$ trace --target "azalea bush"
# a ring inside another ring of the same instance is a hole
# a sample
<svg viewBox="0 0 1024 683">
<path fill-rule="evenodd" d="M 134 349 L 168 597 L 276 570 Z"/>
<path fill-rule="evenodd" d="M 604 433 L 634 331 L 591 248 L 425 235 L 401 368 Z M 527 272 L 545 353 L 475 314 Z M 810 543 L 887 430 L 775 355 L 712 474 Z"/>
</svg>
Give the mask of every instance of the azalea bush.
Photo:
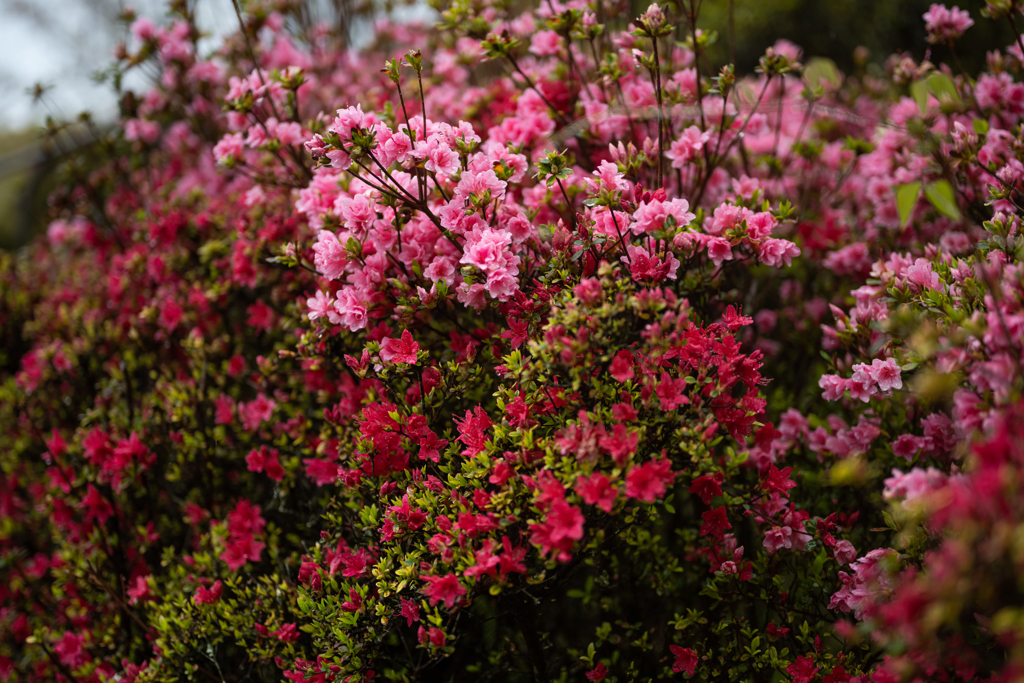
<svg viewBox="0 0 1024 683">
<path fill-rule="evenodd" d="M 300 2 L 236 4 L 239 29 L 209 50 L 187 4 L 172 3 L 164 23 L 126 13 L 131 36 L 108 75 L 121 96 L 121 125 L 62 162 L 45 237 L 0 261 L 2 350 L 0 468 L 0 681 L 704 680 L 885 683 L 912 680 L 1015 681 L 1024 677 L 1024 523 L 1022 183 L 1024 179 L 1024 39 L 991 53 L 983 74 L 900 53 L 875 75 L 852 76 L 782 40 L 767 51 L 753 74 L 710 62 L 697 2 L 649 6 L 639 17 L 612 3 L 549 0 L 523 13 L 508 4 L 460 1 L 440 6 L 435 27 L 382 19 L 369 4 L 338 15 L 374 24 L 373 40 L 354 49 L 345 21 L 320 21 Z M 1021 4 L 989 1 L 983 17 L 934 4 L 921 21 L 929 42 L 952 53 L 978 18 L 1016 31 Z M 122 89 L 130 71 L 151 79 L 144 93 Z"/>
</svg>

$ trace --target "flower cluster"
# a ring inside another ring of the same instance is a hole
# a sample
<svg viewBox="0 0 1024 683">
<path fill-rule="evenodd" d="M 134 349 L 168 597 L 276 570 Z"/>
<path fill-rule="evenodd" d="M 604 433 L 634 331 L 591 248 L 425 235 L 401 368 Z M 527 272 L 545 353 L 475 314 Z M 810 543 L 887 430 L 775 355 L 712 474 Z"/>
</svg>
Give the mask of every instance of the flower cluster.
<svg viewBox="0 0 1024 683">
<path fill-rule="evenodd" d="M 120 125 L 94 149 L 72 152 L 50 201 L 54 220 L 25 253 L 0 257 L 0 421 L 0 681 L 359 680 L 456 678 L 642 680 L 678 678 L 844 683 L 926 680 L 1016 680 L 1024 669 L 1020 555 L 1024 337 L 1023 54 L 1016 45 L 994 54 L 976 79 L 903 53 L 874 76 L 850 76 L 780 40 L 749 75 L 713 69 L 696 7 L 650 7 L 630 21 L 621 5 L 553 0 L 520 14 L 490 1 L 444 5 L 437 28 L 379 19 L 369 44 L 352 49 L 342 30 L 351 16 L 316 24 L 304 3 L 248 2 L 237 32 L 207 54 L 189 8 L 172 2 L 167 26 L 126 14 L 131 36 L 112 71 L 156 74 L 147 92 L 123 94 Z M 952 46 L 974 22 L 967 11 L 934 4 L 923 18 L 929 42 Z M 986 14 L 1011 24 L 1019 8 L 990 3 Z"/>
</svg>

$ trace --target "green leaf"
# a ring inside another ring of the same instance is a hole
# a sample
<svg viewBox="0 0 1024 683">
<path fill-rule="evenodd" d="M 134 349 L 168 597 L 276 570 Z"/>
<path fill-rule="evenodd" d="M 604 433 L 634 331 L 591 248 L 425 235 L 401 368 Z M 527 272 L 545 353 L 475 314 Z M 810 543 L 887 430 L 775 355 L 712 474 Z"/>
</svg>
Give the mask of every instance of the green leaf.
<svg viewBox="0 0 1024 683">
<path fill-rule="evenodd" d="M 953 80 L 948 74 L 937 71 L 930 74 L 926 80 L 929 91 L 941 101 L 945 96 L 955 102 L 960 102 L 960 97 Z"/>
<path fill-rule="evenodd" d="M 945 180 L 939 180 L 930 183 L 924 188 L 925 195 L 933 206 L 941 213 L 946 216 L 955 220 L 961 219 L 961 214 L 956 203 L 953 189 L 949 182 Z"/>
<path fill-rule="evenodd" d="M 905 225 L 909 219 L 918 198 L 921 187 L 921 182 L 913 182 L 898 186 L 896 189 L 896 199 L 900 224 L 901 226 Z"/>
<path fill-rule="evenodd" d="M 832 84 L 838 86 L 840 82 L 839 72 L 835 64 L 831 59 L 820 57 L 813 57 L 808 60 L 803 72 L 805 81 L 813 88 L 819 87 L 823 80 Z"/>
<path fill-rule="evenodd" d="M 916 81 L 910 85 L 910 93 L 912 97 L 917 104 L 920 112 L 924 113 L 927 107 L 928 87 L 926 81 Z"/>
<path fill-rule="evenodd" d="M 972 125 L 975 132 L 980 135 L 986 135 L 989 129 L 989 123 L 984 119 L 975 119 L 972 121 Z"/>
<path fill-rule="evenodd" d="M 889 512 L 883 511 L 883 517 L 885 521 L 887 527 L 895 531 L 899 531 L 899 526 L 898 526 Z"/>
</svg>

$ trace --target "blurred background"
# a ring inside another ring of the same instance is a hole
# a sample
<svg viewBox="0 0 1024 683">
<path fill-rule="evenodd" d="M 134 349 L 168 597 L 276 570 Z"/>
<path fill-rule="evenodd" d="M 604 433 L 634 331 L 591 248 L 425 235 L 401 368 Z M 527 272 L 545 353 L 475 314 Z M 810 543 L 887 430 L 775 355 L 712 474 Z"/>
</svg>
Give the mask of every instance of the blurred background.
<svg viewBox="0 0 1024 683">
<path fill-rule="evenodd" d="M 164 14 L 164 0 L 0 0 L 0 89 L 0 248 L 15 248 L 31 236 L 45 207 L 48 167 L 38 137 L 47 117 L 72 121 L 81 110 L 89 110 L 100 124 L 115 121 L 116 103 L 109 86 L 96 82 L 93 76 L 109 65 L 114 46 L 126 39 L 126 27 L 116 19 L 128 6 L 158 21 Z M 783 37 L 803 47 L 805 54 L 832 58 L 844 71 L 852 69 L 854 51 L 861 46 L 870 63 L 882 64 L 889 55 L 902 48 L 919 61 L 929 51 L 921 17 L 931 4 L 930 0 L 703 0 L 700 27 L 718 32 L 718 42 L 710 48 L 713 62 L 718 65 L 728 62 L 733 52 L 739 73 L 751 72 L 766 47 Z M 958 47 L 958 57 L 968 71 L 975 72 L 984 65 L 987 50 L 1004 49 L 1014 38 L 1008 25 L 981 18 L 982 0 L 956 3 L 970 12 L 976 23 Z M 196 13 L 212 44 L 218 36 L 234 30 L 236 20 L 230 0 L 195 0 Z M 934 59 L 948 59 L 947 47 L 934 48 Z M 630 0 L 637 13 L 645 8 L 648 0 Z"/>
</svg>

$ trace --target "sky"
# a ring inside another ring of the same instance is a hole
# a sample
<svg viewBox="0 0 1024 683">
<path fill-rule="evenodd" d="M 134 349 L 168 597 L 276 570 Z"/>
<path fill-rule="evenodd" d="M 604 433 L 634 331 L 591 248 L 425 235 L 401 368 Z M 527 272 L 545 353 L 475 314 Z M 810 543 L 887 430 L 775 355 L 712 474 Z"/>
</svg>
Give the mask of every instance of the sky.
<svg viewBox="0 0 1024 683">
<path fill-rule="evenodd" d="M 116 101 L 109 86 L 95 83 L 91 75 L 112 63 L 115 44 L 126 39 L 126 28 L 114 19 L 127 4 L 161 24 L 164 17 L 163 0 L 0 0 L 0 87 L 0 129 L 17 130 L 41 124 L 49 113 L 64 119 L 73 118 L 86 108 L 102 120 L 111 120 L 116 113 Z M 234 29 L 236 21 L 230 0 L 201 0 L 197 7 L 197 20 L 204 31 L 220 36 Z M 44 103 L 34 103 L 30 91 L 37 82 L 50 87 Z"/>
<path fill-rule="evenodd" d="M 89 110 L 99 121 L 112 121 L 117 112 L 116 100 L 109 85 L 96 83 L 91 76 L 112 64 L 115 45 L 128 39 L 127 27 L 115 19 L 127 6 L 161 24 L 166 24 L 165 0 L 0 0 L 0 130 L 20 130 L 42 125 L 48 115 L 64 120 L 74 119 L 82 110 Z M 237 20 L 231 0 L 195 0 L 197 24 L 209 37 L 199 45 L 201 52 L 206 44 L 211 50 L 218 38 L 237 29 Z M 397 19 L 431 20 L 437 15 L 421 0 L 410 7 L 396 7 L 391 14 Z M 44 102 L 34 102 L 31 92 L 37 82 L 49 87 Z M 124 86 L 140 91 L 147 89 L 137 74 L 129 74 Z M 354 36 L 356 45 L 362 41 Z"/>
</svg>

